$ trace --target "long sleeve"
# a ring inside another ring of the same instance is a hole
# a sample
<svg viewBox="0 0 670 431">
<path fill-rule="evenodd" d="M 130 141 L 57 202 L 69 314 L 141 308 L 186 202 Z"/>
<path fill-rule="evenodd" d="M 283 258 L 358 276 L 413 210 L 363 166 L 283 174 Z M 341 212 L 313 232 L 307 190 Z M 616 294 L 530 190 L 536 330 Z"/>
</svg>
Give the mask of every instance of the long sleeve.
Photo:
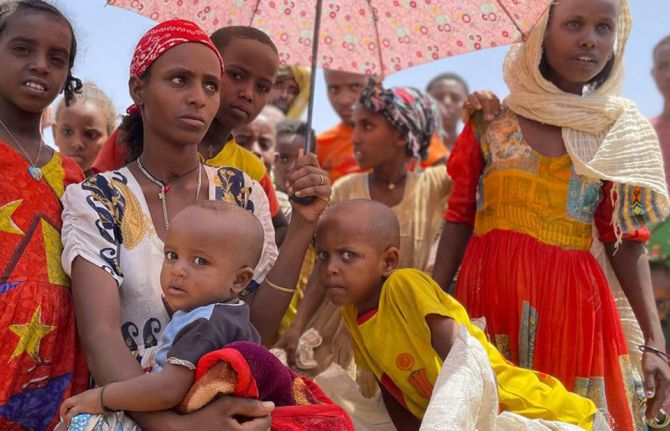
<svg viewBox="0 0 670 431">
<path fill-rule="evenodd" d="M 476 212 L 477 189 L 484 166 L 484 162 L 478 138 L 470 121 L 465 127 L 456 142 L 452 153 L 449 158 L 448 165 L 448 172 L 453 181 L 452 188 L 444 218 L 447 222 L 474 224 Z"/>
</svg>

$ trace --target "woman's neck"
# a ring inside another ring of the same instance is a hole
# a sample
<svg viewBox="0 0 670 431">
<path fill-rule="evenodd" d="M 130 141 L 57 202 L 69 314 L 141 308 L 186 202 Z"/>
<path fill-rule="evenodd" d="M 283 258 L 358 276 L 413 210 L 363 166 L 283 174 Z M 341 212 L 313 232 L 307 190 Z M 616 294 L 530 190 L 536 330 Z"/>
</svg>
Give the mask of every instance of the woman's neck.
<svg viewBox="0 0 670 431">
<path fill-rule="evenodd" d="M 377 166 L 373 168 L 373 176 L 374 180 L 387 184 L 398 184 L 402 182 L 406 175 L 406 167 L 407 161 L 405 157 L 403 157 L 381 165 Z"/>
<path fill-rule="evenodd" d="M 453 150 L 453 147 L 458 136 L 457 126 L 456 124 L 445 129 L 446 137 L 444 138 L 443 143 L 448 150 L 451 151 Z"/>
<path fill-rule="evenodd" d="M 197 166 L 198 160 L 195 146 L 179 146 L 173 145 L 165 147 L 170 144 L 158 145 L 146 145 L 146 143 L 151 141 L 145 140 L 145 145 L 142 153 L 139 158 L 143 167 L 157 179 L 164 182 L 169 183 L 172 179 L 179 178 L 191 171 Z"/>
<path fill-rule="evenodd" d="M 0 138 L 4 141 L 12 146 L 16 145 L 15 139 L 19 141 L 21 146 L 27 151 L 33 148 L 39 148 L 42 139 L 40 127 L 41 113 L 29 113 L 25 111 L 21 111 L 14 107 L 10 106 L 6 103 L 0 101 L 0 119 L 5 126 L 9 129 L 9 134 L 4 127 L 0 127 Z"/>
<path fill-rule="evenodd" d="M 215 119 L 210 126 L 205 136 L 198 146 L 199 153 L 202 154 L 205 159 L 210 159 L 214 157 L 218 154 L 229 139 L 232 131 L 224 126 L 218 121 Z"/>
</svg>

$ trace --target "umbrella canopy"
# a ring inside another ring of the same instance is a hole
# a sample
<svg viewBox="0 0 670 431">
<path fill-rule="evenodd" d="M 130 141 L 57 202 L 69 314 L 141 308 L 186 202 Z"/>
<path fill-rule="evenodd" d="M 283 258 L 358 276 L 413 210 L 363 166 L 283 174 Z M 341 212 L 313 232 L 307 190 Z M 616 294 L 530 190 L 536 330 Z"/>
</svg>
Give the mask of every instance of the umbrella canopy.
<svg viewBox="0 0 670 431">
<path fill-rule="evenodd" d="M 477 50 L 513 43 L 532 28 L 551 1 L 543 0 L 325 0 L 320 8 L 321 22 L 318 38 L 317 67 L 340 70 L 383 77 L 400 70 L 438 59 Z M 223 26 L 238 25 L 253 26 L 266 32 L 278 45 L 281 64 L 311 66 L 313 36 L 317 19 L 317 0 L 108 0 L 109 4 L 131 10 L 157 21 L 181 18 L 192 20 L 210 33 Z"/>
</svg>

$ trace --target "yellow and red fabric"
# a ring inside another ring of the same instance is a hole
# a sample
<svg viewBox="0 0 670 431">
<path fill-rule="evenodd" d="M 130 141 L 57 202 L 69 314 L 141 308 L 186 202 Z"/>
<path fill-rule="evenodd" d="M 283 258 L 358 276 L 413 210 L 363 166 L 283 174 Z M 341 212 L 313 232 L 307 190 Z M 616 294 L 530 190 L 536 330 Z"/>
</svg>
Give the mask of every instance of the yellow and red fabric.
<svg viewBox="0 0 670 431">
<path fill-rule="evenodd" d="M 470 224 L 475 228 L 461 265 L 456 296 L 472 317 L 485 317 L 490 338 L 507 358 L 518 365 L 555 376 L 569 389 L 594 401 L 599 408 L 607 410 L 620 429 L 633 429 L 640 424 L 635 389 L 636 383 L 619 317 L 606 276 L 590 251 L 594 224 L 602 241 L 611 243 L 617 239 L 611 224 L 614 208 L 611 202 L 610 184 L 576 175 L 569 155 L 553 157 L 541 155 L 524 140 L 516 115 L 506 110 L 500 117 L 487 125 L 477 120 L 466 125 L 449 159 L 448 168 L 454 183 L 445 219 L 450 222 Z M 627 239 L 644 241 L 650 237 L 645 228 L 623 235 Z"/>
<path fill-rule="evenodd" d="M 30 429 L 40 431 L 53 429 L 58 422 L 58 408 L 64 399 L 86 389 L 88 372 L 78 341 L 68 277 L 64 273 L 61 264 L 62 246 L 60 236 L 62 207 L 59 199 L 66 185 L 83 180 L 83 173 L 74 161 L 56 152 L 42 170 L 45 178 L 38 182 L 33 179 L 28 172 L 29 165 L 23 157 L 8 145 L 0 141 L 0 252 L 0 379 L 0 429 Z"/>
</svg>

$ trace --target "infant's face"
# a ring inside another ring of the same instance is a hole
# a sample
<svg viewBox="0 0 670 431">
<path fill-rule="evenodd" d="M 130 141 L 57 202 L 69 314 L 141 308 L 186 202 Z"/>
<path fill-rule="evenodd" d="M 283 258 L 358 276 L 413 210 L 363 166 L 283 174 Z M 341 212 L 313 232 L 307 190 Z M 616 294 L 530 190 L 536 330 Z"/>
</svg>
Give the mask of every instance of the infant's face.
<svg viewBox="0 0 670 431">
<path fill-rule="evenodd" d="M 187 311 L 199 306 L 228 301 L 234 297 L 235 293 L 231 290 L 239 269 L 242 265 L 229 244 L 226 244 L 226 239 L 208 230 L 209 223 L 201 223 L 196 220 L 192 220 L 176 217 L 171 225 L 166 238 L 164 250 L 165 256 L 161 274 L 161 284 L 165 297 L 174 309 Z"/>
</svg>

